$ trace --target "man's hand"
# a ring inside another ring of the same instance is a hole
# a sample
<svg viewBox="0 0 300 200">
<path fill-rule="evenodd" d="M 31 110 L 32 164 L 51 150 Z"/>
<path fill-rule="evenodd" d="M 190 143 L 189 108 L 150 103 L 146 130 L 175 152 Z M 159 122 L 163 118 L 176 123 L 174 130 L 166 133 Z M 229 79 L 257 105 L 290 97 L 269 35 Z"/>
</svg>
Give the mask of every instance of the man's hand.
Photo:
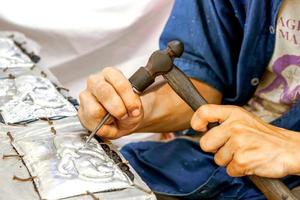
<svg viewBox="0 0 300 200">
<path fill-rule="evenodd" d="M 266 123 L 254 115 L 239 107 L 235 106 L 213 105 L 204 105 L 199 108 L 192 118 L 191 123 L 193 129 L 200 131 L 205 131 L 208 122 L 219 122 L 221 125 L 210 130 L 200 139 L 200 146 L 205 151 L 215 153 L 215 162 L 221 166 L 226 166 L 228 174 L 232 176 L 257 175 L 263 177 L 276 178 L 283 177 L 287 175 L 300 174 L 300 138 L 299 133 L 276 127 Z"/>
<path fill-rule="evenodd" d="M 133 132 L 139 124 L 143 118 L 143 110 L 140 98 L 137 94 L 134 93 L 131 84 L 121 72 L 114 68 L 105 68 L 104 70 L 97 74 L 90 76 L 87 81 L 87 89 L 80 93 L 80 106 L 78 114 L 81 122 L 87 129 L 92 130 L 94 129 L 101 119 L 106 114 L 106 110 L 115 118 L 111 120 L 99 130 L 97 134 L 105 138 L 114 139 Z"/>
<path fill-rule="evenodd" d="M 93 130 L 106 113 L 107 110 L 113 117 L 110 121 L 99 130 L 97 134 L 103 138 L 110 139 L 114 139 L 135 132 L 171 132 L 186 129 L 190 127 L 189 123 L 193 113 L 192 109 L 176 94 L 168 84 L 163 84 L 153 88 L 140 96 L 134 93 L 130 83 L 120 71 L 114 68 L 106 68 L 98 73 L 90 76 L 87 81 L 87 88 L 80 95 L 80 106 L 78 114 L 81 122 L 88 130 Z M 222 98 L 221 93 L 208 85 L 196 80 L 192 80 L 198 90 L 203 92 L 205 99 L 211 103 L 220 103 Z"/>
</svg>

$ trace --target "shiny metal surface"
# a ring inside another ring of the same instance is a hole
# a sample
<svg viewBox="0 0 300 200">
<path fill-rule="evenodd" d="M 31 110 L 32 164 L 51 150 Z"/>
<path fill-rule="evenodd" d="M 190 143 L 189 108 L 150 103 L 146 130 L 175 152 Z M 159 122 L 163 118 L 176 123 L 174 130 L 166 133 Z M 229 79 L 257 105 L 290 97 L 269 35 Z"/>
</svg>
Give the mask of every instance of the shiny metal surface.
<svg viewBox="0 0 300 200">
<path fill-rule="evenodd" d="M 47 147 L 49 144 L 46 139 L 52 134 L 53 140 L 53 144 L 50 145 L 56 149 L 54 142 L 54 136 L 51 127 L 55 127 L 56 133 L 58 136 L 56 142 L 58 147 L 61 142 L 61 135 L 67 135 L 68 138 L 71 134 L 67 132 L 77 135 L 80 135 L 85 132 L 77 118 L 78 117 L 70 117 L 53 121 L 51 126 L 49 122 L 40 120 L 32 123 L 26 126 L 16 126 L 0 125 L 0 195 L 0 199 L 11 200 L 19 199 L 26 200 L 38 200 L 40 192 L 36 192 L 34 185 L 44 188 L 45 192 L 56 191 L 58 196 L 59 195 L 65 194 L 58 189 L 61 181 L 49 181 L 53 179 L 40 180 L 40 178 L 34 179 L 34 183 L 31 181 L 21 182 L 13 179 L 14 175 L 25 178 L 36 176 L 35 167 L 42 166 L 48 158 L 46 154 L 42 154 L 39 158 L 34 158 L 38 153 L 32 153 L 36 151 L 36 147 L 29 144 L 33 143 L 42 144 L 42 143 L 47 146 L 45 148 L 40 147 L 37 151 L 43 152 L 43 149 L 50 149 Z M 96 198 L 103 200 L 156 200 L 155 196 L 130 166 L 130 169 L 135 175 L 134 183 L 129 183 L 123 190 L 115 189 L 115 185 L 113 181 L 109 181 L 106 187 L 110 188 L 109 191 L 103 192 L 100 191 L 93 194 Z M 80 187 L 82 193 L 74 196 L 74 194 L 78 193 L 76 189 L 78 182 L 71 180 L 77 180 L 66 177 L 60 172 L 55 171 L 55 165 L 57 168 L 61 161 L 58 150 L 58 154 L 53 152 L 52 156 L 56 155 L 58 163 L 54 163 L 49 160 L 52 166 L 51 174 L 58 174 L 63 177 L 62 180 L 70 180 L 65 189 L 69 191 L 71 195 L 63 199 L 74 200 L 89 200 L 93 198 L 87 194 L 87 186 L 90 184 L 81 184 Z M 2 159 L 2 155 L 14 155 L 18 154 L 10 143 L 11 142 L 8 136 L 6 134 L 9 130 L 15 141 L 13 145 L 17 148 L 20 155 L 24 155 L 21 145 L 26 144 L 26 149 L 30 150 L 27 156 L 23 157 L 25 163 L 29 163 L 26 167 L 19 158 L 14 157 Z M 66 141 L 66 144 L 62 145 L 68 147 L 72 143 L 70 147 L 75 146 L 81 147 L 82 145 L 77 145 L 76 139 L 75 142 L 70 142 Z M 91 180 L 79 177 L 77 178 L 87 182 L 94 182 Z M 110 148 L 116 151 L 114 147 L 109 144 Z M 47 172 L 46 167 L 42 167 L 43 171 Z M 38 139 L 37 142 L 35 139 L 36 135 Z M 52 184 L 57 184 L 54 188 Z M 56 180 L 60 180 L 60 178 L 56 178 Z M 57 200 L 61 198 L 53 198 Z M 28 167 L 30 174 L 28 172 L 27 167 Z M 36 166 L 33 168 L 30 166 Z M 38 172 L 42 172 L 40 169 Z M 103 187 L 99 185 L 98 187 Z"/>
<path fill-rule="evenodd" d="M 47 118 L 56 117 L 72 116 L 76 115 L 76 111 L 74 107 L 57 91 L 50 81 L 44 78 L 36 76 L 30 75 L 24 75 L 11 79 L 0 79 L 0 85 L 7 85 L 0 89 L 0 94 L 6 94 L 5 98 L 0 97 L 4 104 L 0 105 L 1 114 L 4 119 L 5 123 L 14 123 L 33 120 L 40 118 L 47 117 Z"/>
<path fill-rule="evenodd" d="M 85 145 L 85 141 L 84 137 L 79 136 L 75 135 L 68 135 L 64 135 L 59 137 L 57 135 L 54 139 L 54 144 L 57 151 L 59 161 L 57 169 L 61 176 L 72 178 L 79 178 L 83 180 L 91 181 L 96 182 L 109 182 L 113 180 L 113 179 L 117 179 L 121 181 L 128 182 L 126 178 L 123 173 L 118 170 L 111 159 L 108 158 L 108 157 L 99 144 L 96 140 L 92 140 L 88 145 Z"/>
<path fill-rule="evenodd" d="M 11 39 L 2 37 L 4 38 L 0 38 L 0 68 L 6 68 L 25 67 L 29 67 L 33 66 L 33 63 L 28 56 L 21 51 L 15 44 Z"/>
<path fill-rule="evenodd" d="M 12 99 L 16 94 L 17 90 L 15 85 L 15 81 L 12 79 L 0 79 L 0 105 L 3 105 Z"/>
<path fill-rule="evenodd" d="M 133 173 L 134 179 L 133 183 L 119 168 L 104 151 L 96 140 L 92 139 L 88 145 L 84 145 L 87 136 L 86 131 L 79 122 L 74 107 L 65 99 L 70 96 L 67 91 L 63 89 L 58 92 L 52 83 L 62 88 L 56 77 L 47 69 L 37 65 L 33 67 L 25 67 L 25 65 L 16 65 L 6 68 L 0 67 L 0 110 L 3 110 L 1 114 L 7 122 L 31 121 L 42 116 L 50 119 L 52 115 L 56 120 L 50 121 L 40 119 L 24 125 L 19 124 L 15 125 L 0 124 L 0 199 L 11 200 L 21 199 L 26 200 L 52 199 L 87 200 L 98 198 L 102 200 L 156 200 L 155 196 L 130 165 L 129 170 Z M 117 152 L 115 147 L 108 143 L 110 149 Z M 68 117 L 62 118 L 56 118 L 63 114 Z M 122 162 L 126 162 L 120 154 Z M 9 137 L 6 133 L 11 132 Z M 23 43 L 21 39 L 17 42 Z"/>
<path fill-rule="evenodd" d="M 35 200 L 39 199 L 38 193 L 35 191 L 34 186 L 32 182 L 24 182 L 20 183 L 12 178 L 15 176 L 26 178 L 30 176 L 25 166 L 22 162 L 18 157 L 3 157 L 9 155 L 17 155 L 17 152 L 15 151 L 10 143 L 10 140 L 6 133 L 7 131 L 0 124 L 0 199 L 3 200 L 17 200 L 15 199 L 31 200 L 31 199 Z M 10 130 L 14 130 L 13 126 Z"/>
<path fill-rule="evenodd" d="M 35 177 L 34 182 L 42 199 L 56 199 L 74 196 L 84 194 L 88 191 L 93 192 L 100 192 L 114 190 L 118 190 L 131 187 L 131 182 L 112 160 L 106 154 L 97 141 L 94 139 L 86 146 L 84 146 L 85 142 L 86 132 L 80 128 L 79 122 L 75 123 L 72 121 L 68 123 L 59 123 L 52 126 L 38 126 L 27 127 L 26 129 L 11 133 L 14 139 L 13 145 L 20 155 L 24 155 L 23 159 L 31 174 L 31 176 Z M 55 127 L 56 133 L 51 132 L 51 127 Z"/>
</svg>

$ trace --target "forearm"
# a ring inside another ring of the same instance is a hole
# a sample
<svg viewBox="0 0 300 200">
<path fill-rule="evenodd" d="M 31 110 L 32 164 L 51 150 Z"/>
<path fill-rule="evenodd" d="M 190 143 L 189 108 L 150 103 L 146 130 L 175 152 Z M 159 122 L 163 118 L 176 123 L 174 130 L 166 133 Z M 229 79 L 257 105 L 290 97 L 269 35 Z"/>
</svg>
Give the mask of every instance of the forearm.
<svg viewBox="0 0 300 200">
<path fill-rule="evenodd" d="M 190 120 L 193 114 L 193 110 L 174 92 L 168 84 L 164 84 L 164 85 L 160 87 L 153 91 L 146 94 L 141 97 L 142 103 L 144 110 L 144 118 L 141 124 L 136 130 L 136 132 L 167 132 L 188 129 L 190 126 Z M 209 103 L 219 104 L 221 102 L 222 96 L 220 92 L 209 86 L 199 81 L 192 80 L 194 84 L 198 90 L 204 97 Z"/>
</svg>

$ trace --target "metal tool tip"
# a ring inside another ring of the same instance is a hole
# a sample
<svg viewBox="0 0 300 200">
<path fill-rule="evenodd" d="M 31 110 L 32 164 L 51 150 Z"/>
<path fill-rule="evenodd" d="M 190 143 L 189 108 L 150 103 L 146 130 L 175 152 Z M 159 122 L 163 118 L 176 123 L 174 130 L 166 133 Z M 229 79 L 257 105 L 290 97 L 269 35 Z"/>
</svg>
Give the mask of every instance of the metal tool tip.
<svg viewBox="0 0 300 200">
<path fill-rule="evenodd" d="M 89 143 L 95 134 L 95 132 L 92 132 L 87 139 L 85 143 L 85 145 Z"/>
</svg>

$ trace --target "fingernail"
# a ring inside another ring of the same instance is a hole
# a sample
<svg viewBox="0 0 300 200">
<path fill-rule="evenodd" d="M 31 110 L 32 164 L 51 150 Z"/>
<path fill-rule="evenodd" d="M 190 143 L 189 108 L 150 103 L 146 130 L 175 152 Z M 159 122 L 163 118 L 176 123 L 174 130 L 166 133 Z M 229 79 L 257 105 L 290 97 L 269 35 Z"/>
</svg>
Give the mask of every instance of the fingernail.
<svg viewBox="0 0 300 200">
<path fill-rule="evenodd" d="M 124 120 L 128 118 L 128 114 L 126 114 L 120 118 L 122 119 L 120 120 Z"/>
<path fill-rule="evenodd" d="M 140 110 L 138 109 L 136 109 L 131 112 L 132 116 L 136 117 L 140 115 Z"/>
</svg>

